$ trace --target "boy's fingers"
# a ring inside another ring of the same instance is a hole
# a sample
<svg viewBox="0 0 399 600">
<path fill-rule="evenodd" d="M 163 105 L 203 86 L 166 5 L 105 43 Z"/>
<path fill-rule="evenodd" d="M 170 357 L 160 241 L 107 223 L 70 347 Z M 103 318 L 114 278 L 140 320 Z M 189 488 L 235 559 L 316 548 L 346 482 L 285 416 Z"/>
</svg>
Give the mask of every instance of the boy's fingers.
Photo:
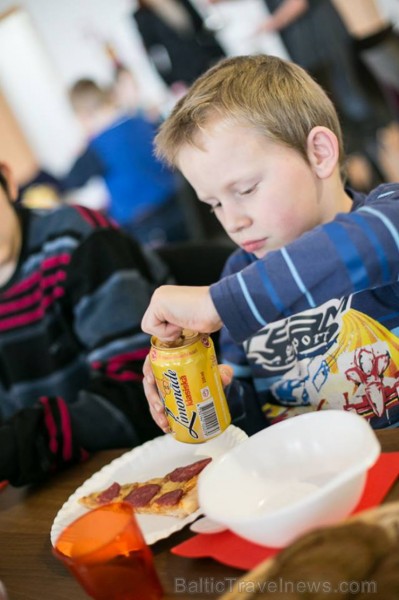
<svg viewBox="0 0 399 600">
<path fill-rule="evenodd" d="M 144 378 L 143 383 L 144 393 L 149 404 L 155 408 L 155 405 L 159 405 L 162 406 L 161 402 L 160 401 L 157 389 L 155 385 L 151 383 L 150 383 L 145 379 Z"/>
<path fill-rule="evenodd" d="M 170 431 L 168 422 L 166 417 L 164 413 L 158 413 L 150 404 L 150 412 L 152 417 L 157 425 L 166 433 Z"/>
<path fill-rule="evenodd" d="M 151 415 L 154 420 L 159 427 L 165 432 L 169 432 L 169 427 L 162 402 L 160 400 L 157 389 L 155 383 L 149 383 L 147 376 L 143 381 L 143 385 L 146 398 L 148 402 Z M 143 370 L 144 373 L 144 367 Z"/>
<path fill-rule="evenodd" d="M 145 380 L 149 383 L 154 383 L 155 385 L 155 379 L 152 370 L 148 354 L 143 364 L 143 373 Z"/>
</svg>

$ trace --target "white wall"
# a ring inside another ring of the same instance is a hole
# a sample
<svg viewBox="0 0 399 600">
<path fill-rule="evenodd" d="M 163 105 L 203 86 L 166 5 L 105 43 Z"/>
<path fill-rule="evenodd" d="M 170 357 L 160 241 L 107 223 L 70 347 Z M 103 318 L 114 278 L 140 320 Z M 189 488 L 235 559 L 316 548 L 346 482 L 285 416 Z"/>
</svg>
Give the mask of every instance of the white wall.
<svg viewBox="0 0 399 600">
<path fill-rule="evenodd" d="M 132 67 L 144 69 L 149 86 L 158 90 L 159 82 L 144 59 L 140 40 L 135 30 L 130 14 L 135 4 L 134 0 L 19 0 L 17 4 L 27 10 L 63 82 L 67 86 L 80 77 L 87 75 L 105 82 L 111 77 L 111 66 L 102 46 L 102 40 L 108 40 L 113 43 L 123 59 Z M 12 0 L 0 0 L 0 12 L 16 4 Z"/>
<path fill-rule="evenodd" d="M 47 169 L 56 173 L 64 171 L 67 167 L 72 153 L 76 152 L 76 147 L 80 139 L 80 131 L 71 113 L 70 107 L 53 64 L 49 59 L 45 48 L 41 43 L 27 13 L 22 10 L 16 10 L 0 22 L 0 77 L 1 89 L 29 144 L 33 150 L 39 164 L 45 165 Z"/>
<path fill-rule="evenodd" d="M 83 143 L 83 134 L 70 108 L 67 96 L 67 89 L 74 81 L 83 76 L 94 78 L 101 83 L 109 83 L 112 73 L 112 65 L 104 50 L 103 40 L 112 42 L 123 61 L 136 73 L 144 95 L 150 100 L 158 100 L 166 93 L 163 84 L 147 61 L 130 15 L 131 7 L 128 0 L 20 0 L 18 5 L 23 9 L 0 21 L 0 86 L 6 98 L 40 163 L 45 168 L 59 174 L 66 170 Z M 15 6 L 13 0 L 0 0 L 0 14 Z"/>
<path fill-rule="evenodd" d="M 376 0 L 383 14 L 389 19 L 397 29 L 399 26 L 399 4 L 398 0 Z"/>
<path fill-rule="evenodd" d="M 216 28 L 219 41 L 229 55 L 264 53 L 288 58 L 288 55 L 281 41 L 280 36 L 274 33 L 254 35 L 259 25 L 268 15 L 265 3 L 261 0 L 234 0 L 221 2 L 210 9 L 207 0 L 196 0 L 197 5 L 202 8 L 206 15 L 205 7 L 208 6 L 208 23 Z"/>
</svg>

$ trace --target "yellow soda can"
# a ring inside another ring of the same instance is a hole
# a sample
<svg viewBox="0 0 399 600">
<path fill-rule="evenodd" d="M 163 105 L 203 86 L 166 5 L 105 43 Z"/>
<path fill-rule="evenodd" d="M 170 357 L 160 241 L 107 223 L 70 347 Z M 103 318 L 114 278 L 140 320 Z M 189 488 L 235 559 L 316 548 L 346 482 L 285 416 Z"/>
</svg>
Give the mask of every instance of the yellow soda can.
<svg viewBox="0 0 399 600">
<path fill-rule="evenodd" d="M 164 405 L 170 428 L 176 440 L 187 443 L 202 443 L 221 434 L 231 422 L 231 417 L 222 384 L 213 343 L 209 335 L 183 330 L 181 337 L 173 342 L 164 342 L 153 336 L 151 340 L 150 360 L 159 393 Z"/>
</svg>

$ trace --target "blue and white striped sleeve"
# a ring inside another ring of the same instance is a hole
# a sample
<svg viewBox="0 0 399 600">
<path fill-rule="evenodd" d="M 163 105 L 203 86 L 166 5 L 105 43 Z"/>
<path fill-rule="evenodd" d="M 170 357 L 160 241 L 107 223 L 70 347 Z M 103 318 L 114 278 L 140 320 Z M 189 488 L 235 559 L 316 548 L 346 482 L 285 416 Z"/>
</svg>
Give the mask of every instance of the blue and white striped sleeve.
<svg viewBox="0 0 399 600">
<path fill-rule="evenodd" d="M 243 341 L 269 323 L 317 306 L 333 298 L 337 298 L 368 289 L 377 288 L 397 282 L 399 278 L 399 183 L 379 187 L 369 196 L 364 206 L 351 213 L 340 214 L 331 222 L 315 228 L 280 250 L 271 252 L 264 258 L 253 263 L 239 272 L 222 279 L 211 287 L 211 296 L 224 324 L 236 341 Z"/>
</svg>

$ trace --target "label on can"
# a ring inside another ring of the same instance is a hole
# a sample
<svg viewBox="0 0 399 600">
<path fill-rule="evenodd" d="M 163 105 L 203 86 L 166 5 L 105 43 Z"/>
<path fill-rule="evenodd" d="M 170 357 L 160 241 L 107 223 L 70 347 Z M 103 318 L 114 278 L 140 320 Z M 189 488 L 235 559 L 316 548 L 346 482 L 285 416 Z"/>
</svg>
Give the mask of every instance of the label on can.
<svg viewBox="0 0 399 600">
<path fill-rule="evenodd" d="M 170 428 L 176 439 L 183 442 L 192 443 L 202 443 L 222 433 L 230 423 L 231 419 L 221 380 L 216 357 L 212 340 L 208 335 L 185 331 L 180 339 L 170 344 L 162 342 L 156 338 L 152 338 L 151 343 L 150 359 L 158 390 L 164 405 Z"/>
</svg>

